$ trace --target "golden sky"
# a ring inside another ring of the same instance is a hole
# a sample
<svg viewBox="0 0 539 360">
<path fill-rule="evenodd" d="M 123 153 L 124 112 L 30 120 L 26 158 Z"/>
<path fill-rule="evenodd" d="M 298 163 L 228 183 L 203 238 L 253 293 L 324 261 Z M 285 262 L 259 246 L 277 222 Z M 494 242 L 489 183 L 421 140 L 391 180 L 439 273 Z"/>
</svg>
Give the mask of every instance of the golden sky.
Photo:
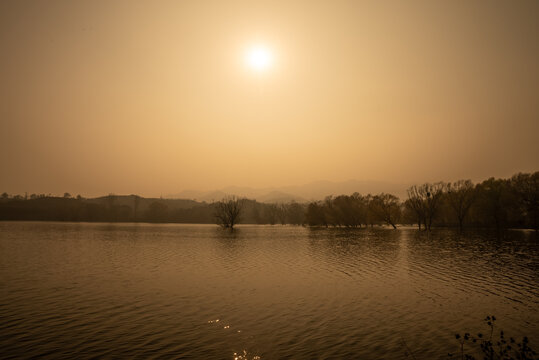
<svg viewBox="0 0 539 360">
<path fill-rule="evenodd" d="M 407 183 L 468 178 L 478 181 L 491 176 L 507 177 L 518 171 L 537 171 L 539 162 L 539 1 L 68 1 L 33 1 L 5 0 L 0 2 L 0 193 L 70 193 L 91 195 L 135 193 L 148 196 L 176 193 L 184 189 L 213 189 L 231 185 L 259 187 L 301 184 L 319 180 L 342 181 L 352 179 Z M 246 65 L 245 52 L 255 45 L 264 46 L 274 59 L 266 70 L 256 71 Z"/>
</svg>

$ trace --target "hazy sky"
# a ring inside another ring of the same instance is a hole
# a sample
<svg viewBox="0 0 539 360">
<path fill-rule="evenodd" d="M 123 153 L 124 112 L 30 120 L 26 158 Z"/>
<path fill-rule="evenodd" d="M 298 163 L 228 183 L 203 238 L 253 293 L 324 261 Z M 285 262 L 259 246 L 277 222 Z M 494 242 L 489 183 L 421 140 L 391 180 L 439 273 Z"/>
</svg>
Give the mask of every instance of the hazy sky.
<svg viewBox="0 0 539 360">
<path fill-rule="evenodd" d="M 185 1 L 44 1 L 2 0 L 0 8 L 0 192 L 19 193 L 130 194 L 155 195 L 176 193 L 184 189 L 209 189 L 232 185 L 259 187 L 300 184 L 318 180 L 378 180 L 400 183 L 512 176 L 517 171 L 539 171 L 539 1 Z M 264 46 L 273 56 L 272 66 L 261 72 L 246 66 L 245 53 L 254 45 Z"/>
</svg>

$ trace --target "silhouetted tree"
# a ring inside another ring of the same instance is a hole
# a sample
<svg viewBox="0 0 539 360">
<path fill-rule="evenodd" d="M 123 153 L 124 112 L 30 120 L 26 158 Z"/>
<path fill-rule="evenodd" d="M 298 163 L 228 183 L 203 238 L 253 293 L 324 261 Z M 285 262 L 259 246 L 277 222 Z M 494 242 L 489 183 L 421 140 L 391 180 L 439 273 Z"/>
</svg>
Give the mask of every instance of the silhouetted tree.
<svg viewBox="0 0 539 360">
<path fill-rule="evenodd" d="M 528 219 L 528 224 L 537 231 L 539 226 L 539 171 L 532 174 L 528 174 L 520 173 L 513 176 L 511 180 L 512 189 L 517 196 L 525 215 Z"/>
<path fill-rule="evenodd" d="M 368 194 L 365 198 L 357 192 L 349 196 L 347 195 L 340 195 L 336 197 L 330 196 L 326 197 L 324 201 L 318 202 L 314 202 L 308 205 L 306 216 L 308 225 L 318 226 L 322 225 L 327 227 L 330 225 L 336 227 L 350 227 L 354 228 L 361 227 L 362 223 L 372 225 L 378 220 L 377 217 L 380 212 L 374 208 L 375 205 L 373 201 L 374 197 Z M 396 216 L 396 211 L 400 213 L 400 209 L 397 210 L 391 206 L 391 215 L 389 221 L 394 223 Z M 384 200 L 388 199 L 384 193 Z M 399 208 L 398 198 L 396 203 Z M 382 221 L 386 221 L 384 216 L 384 220 L 380 219 Z"/>
<path fill-rule="evenodd" d="M 307 223 L 311 226 L 328 226 L 328 224 L 325 215 L 324 207 L 321 203 L 317 202 L 312 202 L 307 206 L 306 219 Z"/>
<path fill-rule="evenodd" d="M 401 208 L 399 202 L 399 198 L 391 194 L 382 193 L 382 194 L 374 196 L 372 200 L 372 208 L 374 212 L 380 220 L 386 223 L 396 229 L 396 223 L 400 218 L 401 212 Z"/>
<path fill-rule="evenodd" d="M 469 180 L 460 180 L 454 183 L 449 183 L 447 186 L 447 191 L 446 195 L 449 205 L 454 212 L 458 222 L 460 231 L 462 231 L 464 221 L 476 197 L 475 189 L 473 183 Z"/>
<path fill-rule="evenodd" d="M 229 196 L 231 197 L 226 197 L 222 200 L 216 203 L 216 211 L 215 215 L 218 224 L 225 228 L 233 229 L 236 224 L 240 221 L 240 217 L 244 203 L 244 200 L 239 198 L 235 196 Z"/>
<path fill-rule="evenodd" d="M 288 205 L 288 223 L 296 225 L 300 225 L 304 224 L 305 220 L 305 212 L 306 210 L 304 206 L 295 202 L 293 202 Z"/>
<path fill-rule="evenodd" d="M 422 193 L 417 185 L 413 185 L 407 190 L 408 198 L 405 202 L 405 206 L 414 216 L 416 220 L 418 225 L 418 229 L 421 230 L 421 226 L 422 222 L 425 226 L 425 230 L 427 228 L 426 221 L 426 211 Z"/>
<path fill-rule="evenodd" d="M 426 195 L 426 212 L 427 230 L 431 230 L 433 220 L 437 214 L 441 201 L 442 196 L 446 185 L 442 182 L 438 182 L 433 184 L 427 183 L 422 186 L 423 191 Z"/>
<path fill-rule="evenodd" d="M 365 223 L 366 227 L 371 226 L 371 228 L 373 227 L 375 222 L 376 222 L 376 216 L 372 201 L 373 199 L 373 195 L 369 194 L 366 195 L 366 196 L 362 198 L 362 202 L 364 210 L 363 210 L 365 214 Z"/>
<path fill-rule="evenodd" d="M 509 186 L 510 182 L 507 180 L 501 179 L 489 178 L 477 186 L 478 196 L 476 211 L 480 221 L 483 220 L 484 223 L 488 224 L 492 224 L 496 227 L 497 231 L 506 226 L 508 218 L 508 213 L 514 203 L 512 204 L 511 194 Z"/>
<path fill-rule="evenodd" d="M 464 180 L 448 185 L 441 183 L 413 186 L 408 189 L 408 198 L 400 208 L 406 211 L 400 216 L 403 221 L 417 222 L 420 228 L 429 229 L 433 226 L 456 226 L 463 227 L 464 223 L 475 226 L 495 226 L 499 229 L 508 226 L 519 228 L 529 227 L 538 228 L 539 171 L 531 174 L 516 174 L 510 179 L 489 179 L 475 186 L 470 181 Z M 139 221 L 197 223 L 211 223 L 215 221 L 218 205 L 178 199 L 145 199 L 135 195 L 127 196 L 112 195 L 87 200 L 78 195 L 75 200 L 67 193 L 65 198 L 42 194 L 31 194 L 27 200 L 24 196 L 4 193 L 0 197 L 0 220 L 100 221 Z M 314 226 L 360 227 L 364 224 L 372 226 L 384 222 L 393 226 L 397 225 L 399 212 L 398 201 L 385 194 L 361 196 L 358 192 L 351 195 L 328 196 L 325 200 L 306 204 L 293 203 L 287 204 L 269 204 L 248 200 L 241 201 L 242 221 L 249 223 L 272 223 L 307 224 Z M 230 227 L 229 222 L 218 220 L 220 224 Z M 231 225 L 238 223 L 238 216 Z"/>
<path fill-rule="evenodd" d="M 439 208 L 440 202 L 445 186 L 442 182 L 432 184 L 430 183 L 426 183 L 418 187 L 414 185 L 408 191 L 409 202 L 407 204 L 416 214 L 420 222 L 422 220 L 425 225 L 426 230 L 430 231 L 434 217 L 435 217 Z"/>
<path fill-rule="evenodd" d="M 325 198 L 323 202 L 323 208 L 326 227 L 329 225 L 336 226 L 340 223 L 339 222 L 337 211 L 334 206 L 333 196 L 331 195 Z"/>
<path fill-rule="evenodd" d="M 338 196 L 332 200 L 333 220 L 334 224 L 339 226 L 352 227 L 356 227 L 361 226 L 362 216 L 363 215 L 362 208 L 362 199 L 358 192 L 350 196 L 342 195 Z"/>
</svg>

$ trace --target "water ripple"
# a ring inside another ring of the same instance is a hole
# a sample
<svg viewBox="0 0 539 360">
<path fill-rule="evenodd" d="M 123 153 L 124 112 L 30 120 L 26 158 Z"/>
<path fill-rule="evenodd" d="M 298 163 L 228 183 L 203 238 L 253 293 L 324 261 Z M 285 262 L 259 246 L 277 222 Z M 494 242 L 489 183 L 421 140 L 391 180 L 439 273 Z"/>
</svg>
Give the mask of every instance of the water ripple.
<svg viewBox="0 0 539 360">
<path fill-rule="evenodd" d="M 502 240 L 481 232 L 463 235 L 447 230 L 436 230 L 430 235 L 410 229 L 313 229 L 285 226 L 241 226 L 232 234 L 214 226 L 190 225 L 28 223 L 3 222 L 0 226 L 0 344 L 2 358 L 98 358 L 243 359 L 319 358 L 404 359 L 403 340 L 419 359 L 438 359 L 456 348 L 451 334 L 464 330 L 481 331 L 481 319 L 487 314 L 496 314 L 500 319 L 500 325 L 516 336 L 527 334 L 537 341 L 539 292 L 538 288 L 539 248 L 533 233 L 510 231 Z"/>
</svg>

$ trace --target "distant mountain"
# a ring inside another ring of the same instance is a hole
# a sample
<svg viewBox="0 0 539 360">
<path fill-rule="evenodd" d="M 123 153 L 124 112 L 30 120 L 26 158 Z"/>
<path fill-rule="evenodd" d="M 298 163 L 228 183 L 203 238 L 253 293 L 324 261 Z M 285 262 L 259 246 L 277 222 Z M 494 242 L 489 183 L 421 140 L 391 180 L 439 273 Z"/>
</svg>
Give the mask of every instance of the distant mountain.
<svg viewBox="0 0 539 360">
<path fill-rule="evenodd" d="M 301 202 L 306 202 L 304 198 L 280 191 L 269 189 L 261 189 L 234 187 L 228 187 L 223 189 L 214 191 L 206 191 L 208 192 L 201 191 L 189 190 L 183 191 L 177 194 L 167 196 L 168 198 L 181 199 L 188 199 L 198 201 L 211 202 L 218 201 L 227 196 L 234 195 L 267 203 L 287 203 L 292 201 Z"/>
<path fill-rule="evenodd" d="M 350 180 L 342 182 L 318 181 L 302 185 L 278 187 L 266 188 L 258 188 L 231 186 L 212 191 L 206 191 L 186 190 L 176 194 L 167 196 L 168 198 L 183 199 L 187 199 L 210 202 L 219 200 L 228 195 L 234 195 L 251 199 L 266 203 L 285 203 L 293 201 L 302 202 L 321 200 L 330 195 L 350 195 L 357 192 L 363 195 L 382 193 L 382 192 L 394 194 L 402 199 L 406 199 L 406 190 L 410 185 L 375 181 L 369 181 Z"/>
<path fill-rule="evenodd" d="M 220 191 L 204 191 L 190 190 L 186 190 L 177 194 L 167 195 L 166 198 L 179 199 L 187 199 L 196 201 L 201 202 L 213 202 L 218 201 L 228 195 L 232 195 L 230 193 L 219 190 Z"/>
<path fill-rule="evenodd" d="M 265 203 L 288 203 L 293 201 L 301 203 L 307 201 L 304 198 L 280 191 L 271 191 L 263 195 L 256 197 L 255 200 Z"/>
</svg>

